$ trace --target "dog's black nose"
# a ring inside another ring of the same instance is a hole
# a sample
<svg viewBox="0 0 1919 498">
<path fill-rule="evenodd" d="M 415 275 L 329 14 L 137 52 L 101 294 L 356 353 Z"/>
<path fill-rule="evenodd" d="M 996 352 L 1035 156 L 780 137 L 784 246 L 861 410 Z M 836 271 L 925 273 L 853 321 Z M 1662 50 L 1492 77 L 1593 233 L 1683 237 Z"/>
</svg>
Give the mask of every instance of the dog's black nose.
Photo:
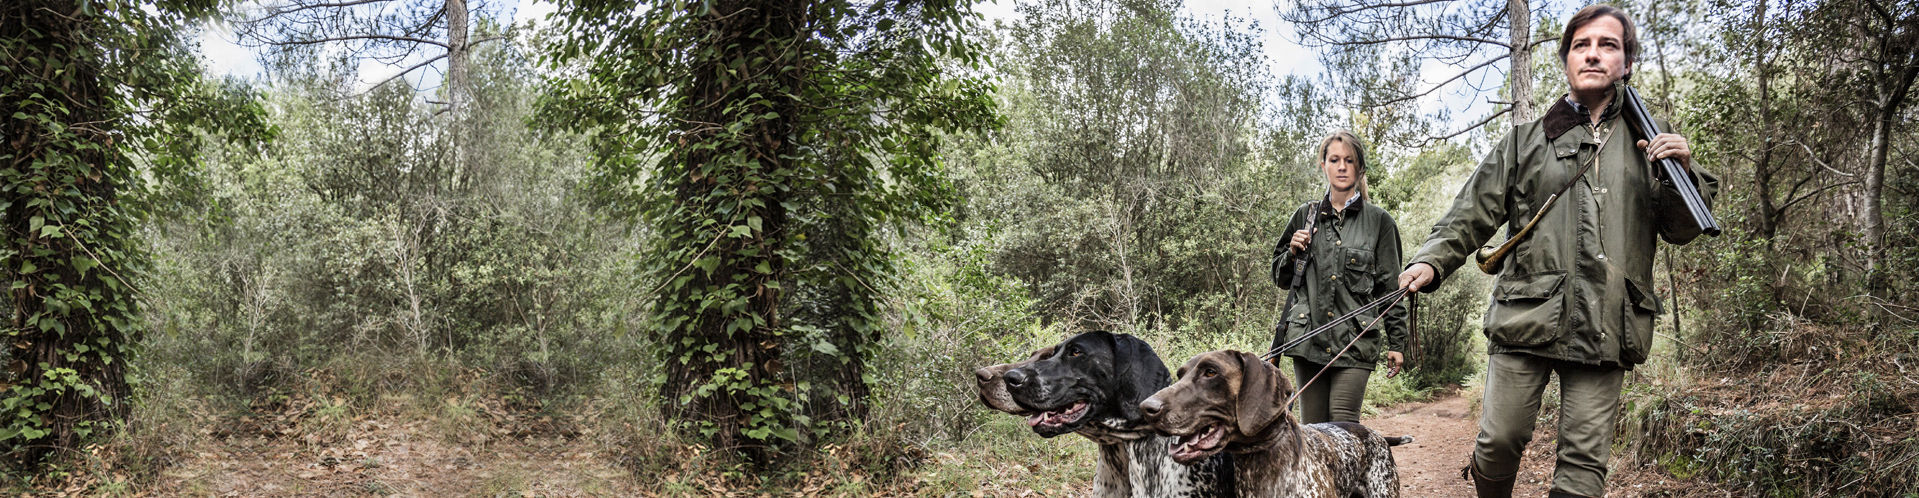
<svg viewBox="0 0 1919 498">
<path fill-rule="evenodd" d="M 1156 398 L 1149 398 L 1140 403 L 1139 408 L 1143 416 L 1150 421 L 1158 419 L 1165 407 L 1163 402 Z"/>
<path fill-rule="evenodd" d="M 1022 369 L 1015 369 L 1003 373 L 1003 379 L 1007 386 L 1012 387 L 1017 387 L 1026 383 L 1030 378 L 1029 374 Z"/>
</svg>

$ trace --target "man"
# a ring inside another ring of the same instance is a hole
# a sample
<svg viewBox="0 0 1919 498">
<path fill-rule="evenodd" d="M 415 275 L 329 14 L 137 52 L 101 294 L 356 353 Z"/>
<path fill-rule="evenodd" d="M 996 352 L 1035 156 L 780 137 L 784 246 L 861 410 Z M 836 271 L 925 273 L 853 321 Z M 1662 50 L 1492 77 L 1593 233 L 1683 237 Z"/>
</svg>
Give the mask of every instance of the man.
<svg viewBox="0 0 1919 498">
<path fill-rule="evenodd" d="M 1560 380 L 1559 440 L 1551 497 L 1602 496 L 1624 372 L 1645 361 L 1651 348 L 1653 317 L 1661 309 L 1651 287 L 1655 234 L 1674 244 L 1684 244 L 1699 235 L 1679 194 L 1647 158 L 1675 158 L 1691 172 L 1703 198 L 1709 202 L 1717 188 L 1717 178 L 1693 167 L 1686 139 L 1671 133 L 1636 142 L 1620 111 L 1619 84 L 1629 78 L 1639 47 L 1631 20 L 1618 8 L 1593 4 L 1571 17 L 1558 49 L 1571 91 L 1538 120 L 1515 127 L 1475 170 L 1450 209 L 1398 279 L 1401 287 L 1429 293 L 1505 224 L 1513 234 L 1590 162 L 1590 166 L 1543 215 L 1535 228 L 1507 254 L 1495 281 L 1484 325 L 1490 346 L 1480 431 L 1468 471 L 1480 496 L 1510 497 L 1524 448 L 1531 439 L 1543 389 L 1555 372 Z"/>
</svg>

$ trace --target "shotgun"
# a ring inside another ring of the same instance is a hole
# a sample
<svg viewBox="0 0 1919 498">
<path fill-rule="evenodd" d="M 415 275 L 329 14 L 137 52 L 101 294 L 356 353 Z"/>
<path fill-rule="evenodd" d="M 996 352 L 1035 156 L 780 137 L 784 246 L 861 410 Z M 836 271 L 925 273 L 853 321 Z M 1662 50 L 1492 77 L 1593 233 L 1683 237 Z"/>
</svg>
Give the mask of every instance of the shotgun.
<svg viewBox="0 0 1919 498">
<path fill-rule="evenodd" d="M 1721 233 L 1721 228 L 1693 182 L 1691 174 L 1677 160 L 1670 158 L 1663 158 L 1656 161 L 1658 167 L 1664 172 L 1667 183 L 1678 191 L 1695 225 L 1706 235 L 1717 236 Z M 1622 85 L 1625 100 L 1622 104 L 1622 111 L 1630 128 L 1642 139 L 1649 140 L 1654 136 L 1662 133 L 1637 91 L 1629 85 Z"/>
</svg>

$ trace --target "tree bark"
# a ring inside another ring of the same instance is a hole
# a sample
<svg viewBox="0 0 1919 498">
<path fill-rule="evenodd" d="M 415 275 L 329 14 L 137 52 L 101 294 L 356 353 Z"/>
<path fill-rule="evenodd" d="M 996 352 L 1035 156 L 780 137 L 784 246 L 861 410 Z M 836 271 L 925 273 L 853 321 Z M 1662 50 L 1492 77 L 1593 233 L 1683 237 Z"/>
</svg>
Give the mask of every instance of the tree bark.
<svg viewBox="0 0 1919 498">
<path fill-rule="evenodd" d="M 1530 8 L 1527 0 L 1508 0 L 1510 51 L 1509 85 L 1513 101 L 1511 123 L 1528 123 L 1534 119 L 1532 82 L 1533 78 L 1532 61 L 1530 56 L 1531 44 Z"/>
<path fill-rule="evenodd" d="M 1759 205 L 1759 215 L 1755 217 L 1757 235 L 1764 239 L 1770 254 L 1779 220 L 1774 217 L 1782 214 L 1776 210 L 1772 197 L 1772 185 L 1773 171 L 1770 167 L 1774 144 L 1770 94 L 1770 75 L 1767 69 L 1767 59 L 1770 48 L 1768 44 L 1765 22 L 1767 2 L 1757 2 L 1752 22 L 1752 35 L 1756 44 L 1752 70 L 1757 84 L 1757 104 L 1760 120 L 1761 151 L 1754 168 L 1754 179 Z"/>
<path fill-rule="evenodd" d="M 445 7 L 448 26 L 447 30 L 448 42 L 448 68 L 445 86 L 450 109 L 457 116 L 466 104 L 468 90 L 469 14 L 466 0 L 446 0 Z"/>
</svg>

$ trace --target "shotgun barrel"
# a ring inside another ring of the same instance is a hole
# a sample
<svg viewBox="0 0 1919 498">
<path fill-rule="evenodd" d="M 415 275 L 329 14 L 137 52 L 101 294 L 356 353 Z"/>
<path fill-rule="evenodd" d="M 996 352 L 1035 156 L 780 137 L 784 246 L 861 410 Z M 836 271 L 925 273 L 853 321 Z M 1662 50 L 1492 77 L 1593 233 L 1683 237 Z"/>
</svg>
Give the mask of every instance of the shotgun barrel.
<svg viewBox="0 0 1919 498">
<path fill-rule="evenodd" d="M 1666 180 L 1679 192 L 1694 223 L 1705 235 L 1718 236 L 1721 232 L 1721 228 L 1700 194 L 1690 174 L 1677 160 L 1670 158 L 1663 158 L 1656 161 L 1658 167 L 1664 172 Z M 1629 127 L 1642 139 L 1650 140 L 1654 136 L 1662 133 L 1637 91 L 1629 85 L 1624 86 L 1622 111 Z"/>
</svg>

